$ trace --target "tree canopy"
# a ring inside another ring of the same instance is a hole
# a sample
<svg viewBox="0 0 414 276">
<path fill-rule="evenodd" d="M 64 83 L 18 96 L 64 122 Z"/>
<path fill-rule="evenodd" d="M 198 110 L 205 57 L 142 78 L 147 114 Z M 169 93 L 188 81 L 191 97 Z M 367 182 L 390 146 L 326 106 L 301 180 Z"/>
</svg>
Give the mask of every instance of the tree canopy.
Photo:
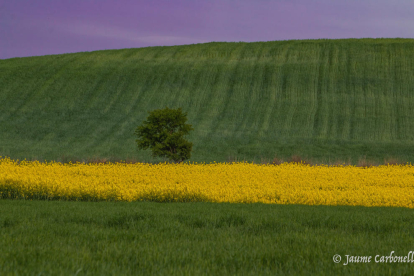
<svg viewBox="0 0 414 276">
<path fill-rule="evenodd" d="M 144 121 L 142 125 L 137 127 L 135 134 L 139 137 L 136 141 L 139 149 L 151 149 L 153 156 L 165 157 L 176 162 L 181 162 L 190 158 L 193 144 L 185 139 L 184 138 L 193 128 L 190 124 L 186 124 L 187 118 L 187 114 L 183 112 L 181 108 L 173 109 L 167 107 L 163 109 L 160 109 L 149 112 L 148 118 Z"/>
</svg>

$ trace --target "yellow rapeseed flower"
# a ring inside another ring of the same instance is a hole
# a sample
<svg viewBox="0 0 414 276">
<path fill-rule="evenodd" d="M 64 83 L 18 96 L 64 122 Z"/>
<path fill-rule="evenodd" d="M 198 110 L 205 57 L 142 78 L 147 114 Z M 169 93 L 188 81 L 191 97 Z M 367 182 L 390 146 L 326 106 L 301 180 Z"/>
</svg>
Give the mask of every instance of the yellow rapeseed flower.
<svg viewBox="0 0 414 276">
<path fill-rule="evenodd" d="M 204 201 L 213 202 L 291 204 L 326 205 L 396 206 L 414 208 L 414 167 L 410 165 L 382 166 L 366 168 L 351 166 L 330 167 L 326 166 L 312 166 L 294 163 L 285 163 L 277 166 L 246 163 L 178 164 L 129 164 L 121 163 L 99 164 L 63 164 L 55 162 L 46 163 L 22 161 L 18 162 L 5 158 L 0 158 L 0 198 L 43 199 L 57 200 L 118 201 L 140 201 L 145 200 L 161 202 L 187 202 Z"/>
</svg>

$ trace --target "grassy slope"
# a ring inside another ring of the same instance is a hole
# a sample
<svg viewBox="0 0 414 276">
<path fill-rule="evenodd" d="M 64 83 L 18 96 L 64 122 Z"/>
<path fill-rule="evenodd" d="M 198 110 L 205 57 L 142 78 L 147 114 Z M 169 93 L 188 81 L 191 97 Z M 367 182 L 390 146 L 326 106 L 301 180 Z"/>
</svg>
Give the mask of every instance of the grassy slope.
<svg viewBox="0 0 414 276">
<path fill-rule="evenodd" d="M 414 263 L 375 263 L 375 255 L 388 256 L 394 251 L 393 256 L 405 256 L 411 251 L 414 238 L 411 231 L 414 225 L 412 210 L 404 208 L 369 208 L 359 207 L 274 205 L 252 204 L 215 204 L 205 203 L 163 204 L 144 202 L 124 203 L 102 202 L 65 202 L 0 200 L 0 275 L 201 275 L 412 275 Z M 371 263 L 351 263 L 346 266 L 346 255 L 357 256 L 372 256 Z M 335 254 L 340 254 L 343 259 L 338 265 L 332 261 Z"/>
<path fill-rule="evenodd" d="M 102 157 L 133 158 L 145 161 L 150 160 L 149 152 L 137 152 L 133 132 L 151 110 L 166 107 L 181 107 L 188 112 L 189 121 L 195 128 L 189 139 L 194 142 L 193 161 L 227 161 L 230 156 L 257 162 L 262 158 L 285 157 L 294 154 L 324 162 L 338 159 L 355 162 L 361 156 L 382 161 L 383 157 L 396 157 L 403 161 L 414 161 L 414 39 L 351 39 L 347 40 L 320 40 L 247 43 L 212 43 L 183 46 L 112 50 L 48 56 L 0 60 L 0 155 L 16 158 L 59 160 L 65 156 L 81 158 Z"/>
</svg>

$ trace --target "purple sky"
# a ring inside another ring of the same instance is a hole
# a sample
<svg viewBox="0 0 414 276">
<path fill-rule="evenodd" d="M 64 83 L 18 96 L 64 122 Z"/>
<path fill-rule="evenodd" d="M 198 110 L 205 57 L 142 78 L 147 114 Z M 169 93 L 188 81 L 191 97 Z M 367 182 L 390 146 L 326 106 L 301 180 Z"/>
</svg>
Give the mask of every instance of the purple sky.
<svg viewBox="0 0 414 276">
<path fill-rule="evenodd" d="M 0 0 L 0 59 L 107 49 L 135 48 L 139 47 L 201 43 L 215 41 L 265 41 L 295 39 L 384 37 L 393 38 L 397 37 L 414 38 L 414 0 L 408 0 L 226 0 Z"/>
</svg>

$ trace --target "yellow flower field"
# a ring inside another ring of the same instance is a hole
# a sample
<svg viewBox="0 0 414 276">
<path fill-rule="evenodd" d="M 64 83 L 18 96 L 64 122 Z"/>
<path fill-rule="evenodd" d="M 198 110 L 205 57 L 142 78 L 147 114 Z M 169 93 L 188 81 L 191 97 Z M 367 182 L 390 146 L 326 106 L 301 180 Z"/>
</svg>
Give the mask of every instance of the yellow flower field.
<svg viewBox="0 0 414 276">
<path fill-rule="evenodd" d="M 135 201 L 147 200 L 161 202 L 176 202 L 205 201 L 212 202 L 298 204 L 315 205 L 351 205 L 374 206 L 396 206 L 414 208 L 414 165 L 397 166 L 383 166 L 364 168 L 349 166 L 329 167 L 287 163 L 278 166 L 243 163 L 225 164 L 221 163 L 207 164 L 126 164 L 122 163 L 110 164 L 86 164 L 80 163 L 72 164 L 28 162 L 24 161 L 18 163 L 7 158 L 0 158 L 0 198 L 42 199 L 61 200 L 87 200 L 91 201 L 104 200 Z"/>
</svg>

